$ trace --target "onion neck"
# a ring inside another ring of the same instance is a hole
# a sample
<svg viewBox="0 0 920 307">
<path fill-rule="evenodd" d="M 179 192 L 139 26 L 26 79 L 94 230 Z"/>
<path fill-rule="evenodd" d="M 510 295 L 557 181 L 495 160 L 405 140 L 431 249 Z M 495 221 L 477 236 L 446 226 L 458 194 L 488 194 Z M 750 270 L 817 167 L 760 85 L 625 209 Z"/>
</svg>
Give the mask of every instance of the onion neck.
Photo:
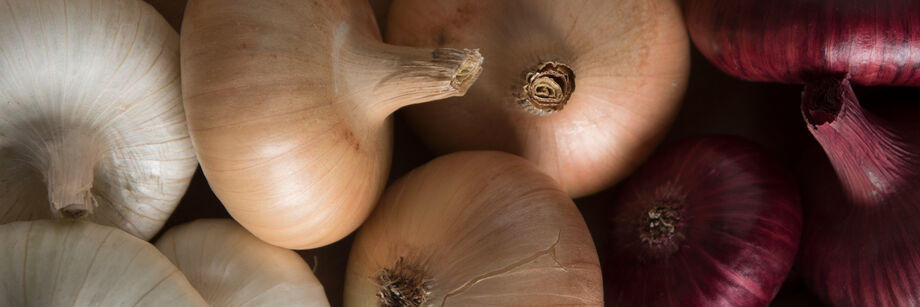
<svg viewBox="0 0 920 307">
<path fill-rule="evenodd" d="M 644 210 L 640 211 L 641 216 L 638 217 L 638 233 L 644 255 L 656 259 L 666 258 L 677 252 L 684 240 L 683 229 L 681 224 L 685 195 L 674 183 L 667 183 L 656 189 L 653 197 L 648 200 Z"/>
<path fill-rule="evenodd" d="M 464 95 L 472 84 L 478 79 L 482 69 L 483 58 L 477 49 L 427 48 L 419 48 L 389 45 L 378 41 L 351 39 L 352 43 L 345 43 L 350 47 L 334 48 L 333 55 L 338 56 L 336 65 L 337 83 L 345 85 L 345 89 L 337 89 L 340 95 L 349 95 L 349 99 L 366 105 L 358 108 L 367 112 L 371 120 L 382 122 L 391 114 L 400 108 L 410 105 Z"/>
<path fill-rule="evenodd" d="M 537 115 L 546 115 L 556 113 L 564 108 L 575 89 L 575 75 L 573 70 L 567 65 L 563 63 L 552 61 L 541 63 L 533 68 L 523 73 L 525 77 L 519 94 L 517 100 L 521 107 L 529 113 Z"/>
<path fill-rule="evenodd" d="M 97 203 L 91 191 L 94 178 L 94 170 L 99 158 L 98 143 L 93 136 L 75 129 L 63 129 L 44 141 L 37 165 L 42 174 L 47 187 L 52 217 L 81 218 L 90 215 Z"/>
<path fill-rule="evenodd" d="M 406 306 L 426 306 L 431 297 L 432 280 L 422 269 L 415 266 L 405 259 L 400 257 L 395 264 L 390 267 L 386 267 L 376 274 L 375 278 L 379 286 L 377 294 L 379 305 L 387 307 Z"/>
<path fill-rule="evenodd" d="M 847 76 L 829 76 L 816 79 L 806 85 L 802 98 L 802 112 L 809 129 L 826 153 L 835 171 L 850 202 L 857 206 L 870 206 L 885 203 L 902 188 L 910 172 L 920 159 L 895 127 L 890 123 L 868 112 L 860 106 Z"/>
</svg>

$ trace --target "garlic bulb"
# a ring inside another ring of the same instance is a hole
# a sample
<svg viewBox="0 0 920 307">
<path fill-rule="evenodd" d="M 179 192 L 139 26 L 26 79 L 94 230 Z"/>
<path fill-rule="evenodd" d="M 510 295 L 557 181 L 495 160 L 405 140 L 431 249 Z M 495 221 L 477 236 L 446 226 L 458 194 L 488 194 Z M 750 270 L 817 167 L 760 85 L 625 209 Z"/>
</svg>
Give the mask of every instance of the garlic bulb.
<svg viewBox="0 0 920 307">
<path fill-rule="evenodd" d="M 179 75 L 178 35 L 153 8 L 139 0 L 10 0 L 0 8 L 0 161 L 0 223 L 26 219 L 88 216 L 94 222 L 115 226 L 148 240 L 160 229 L 185 192 L 198 163 L 188 135 L 181 99 Z"/>
<path fill-rule="evenodd" d="M 227 219 L 199 220 L 170 229 L 156 242 L 156 247 L 184 272 L 191 283 L 211 306 L 329 306 L 322 285 L 312 273 L 311 269 L 298 254 L 293 251 L 270 245 L 253 236 L 235 222 Z"/>
<path fill-rule="evenodd" d="M 0 225 L 0 303 L 4 306 L 208 306 L 181 272 L 150 244 L 118 229 L 82 221 L 23 221 Z"/>
<path fill-rule="evenodd" d="M 384 187 L 391 159 L 392 126 L 389 115 L 402 106 L 463 94 L 478 76 L 482 59 L 476 50 L 440 49 L 420 49 L 382 44 L 368 0 L 191 0 L 186 9 L 181 37 L 184 102 L 188 113 L 190 132 L 209 184 L 233 217 L 250 232 L 267 242 L 287 248 L 302 249 L 318 247 L 339 240 L 358 227 L 371 211 Z"/>
<path fill-rule="evenodd" d="M 486 1 L 472 0 L 395 0 L 389 12 L 386 40 L 394 44 L 431 47 L 477 47 L 491 63 L 466 96 L 434 104 L 424 104 L 407 108 L 406 117 L 422 141 L 438 152 L 491 149 L 514 153 L 535 162 L 541 170 L 552 176 L 573 198 L 593 193 L 612 185 L 637 168 L 653 150 L 676 115 L 689 75 L 689 43 L 678 5 L 672 0 L 587 0 L 583 1 L 527 0 Z"/>
<path fill-rule="evenodd" d="M 388 188 L 381 202 L 357 234 L 348 263 L 345 288 L 345 306 L 418 306 L 439 305 L 472 306 L 603 305 L 601 272 L 595 247 L 582 217 L 573 203 L 551 178 L 537 170 L 535 165 L 518 157 L 499 152 L 464 152 L 440 157 L 413 171 Z"/>
</svg>

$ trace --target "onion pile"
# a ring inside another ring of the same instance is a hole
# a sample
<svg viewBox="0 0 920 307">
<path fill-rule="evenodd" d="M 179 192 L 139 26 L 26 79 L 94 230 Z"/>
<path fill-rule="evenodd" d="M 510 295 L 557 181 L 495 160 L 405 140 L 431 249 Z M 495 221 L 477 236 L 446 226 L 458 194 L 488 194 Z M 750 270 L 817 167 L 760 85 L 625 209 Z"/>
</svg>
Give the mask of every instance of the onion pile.
<svg viewBox="0 0 920 307">
<path fill-rule="evenodd" d="M 316 248 L 335 242 L 356 231 L 346 266 L 323 270 L 344 272 L 345 306 L 512 305 L 665 306 L 765 306 L 773 301 L 793 267 L 801 279 L 822 301 L 837 306 L 920 306 L 920 124 L 913 117 L 920 105 L 860 104 L 864 86 L 920 86 L 920 3 L 916 0 L 804 0 L 774 1 L 700 0 L 507 0 L 503 1 L 445 0 L 148 0 L 166 19 L 141 0 L 10 0 L 0 7 L 0 265 L 0 305 L 131 305 L 232 306 L 341 304 L 341 283 L 324 287 L 305 260 L 290 248 Z M 690 73 L 687 31 L 702 55 L 727 74 L 749 81 L 805 85 L 799 106 L 808 130 L 822 148 L 803 159 L 799 186 L 767 151 L 738 137 L 714 136 L 689 139 L 652 154 L 676 114 Z M 197 220 L 162 233 L 155 247 L 144 241 L 156 236 L 182 196 L 199 159 L 208 183 L 234 220 Z M 443 155 L 386 186 L 393 155 L 392 114 L 405 106 L 405 118 L 425 144 Z M 571 198 L 600 192 L 624 179 L 600 225 L 587 224 Z M 605 237 L 592 239 L 589 226 Z"/>
<path fill-rule="evenodd" d="M 804 228 L 799 262 L 803 278 L 826 302 L 840 306 L 903 306 L 920 304 L 920 223 L 920 190 L 916 186 L 920 179 L 920 124 L 915 120 L 898 120 L 868 111 L 859 104 L 851 85 L 920 86 L 920 2 L 911 0 L 863 1 L 754 1 L 699 0 L 687 2 L 686 11 L 690 33 L 695 44 L 706 57 L 727 73 L 747 80 L 804 84 L 801 109 L 809 129 L 826 153 L 826 159 L 806 163 L 803 185 Z"/>
</svg>

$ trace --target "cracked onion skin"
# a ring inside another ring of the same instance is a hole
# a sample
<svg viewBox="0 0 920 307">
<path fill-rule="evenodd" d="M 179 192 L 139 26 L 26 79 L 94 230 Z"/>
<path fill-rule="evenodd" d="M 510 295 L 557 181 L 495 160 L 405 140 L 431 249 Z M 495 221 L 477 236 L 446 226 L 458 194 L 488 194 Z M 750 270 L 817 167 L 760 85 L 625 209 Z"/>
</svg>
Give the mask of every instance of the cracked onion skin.
<svg viewBox="0 0 920 307">
<path fill-rule="evenodd" d="M 613 209 L 608 259 L 605 263 L 605 296 L 611 306 L 767 306 L 775 296 L 793 265 L 802 229 L 802 211 L 796 186 L 781 165 L 756 145 L 736 137 L 719 136 L 686 140 L 655 155 L 626 182 Z"/>
<path fill-rule="evenodd" d="M 479 75 L 482 58 L 476 50 L 415 48 L 386 45 L 381 40 L 370 5 L 366 0 L 323 1 L 319 0 L 191 0 L 186 8 L 181 37 L 182 87 L 192 140 L 210 186 L 235 220 L 260 239 L 285 248 L 300 249 L 320 247 L 338 240 L 355 230 L 370 213 L 383 190 L 391 161 L 392 123 L 389 115 L 402 106 L 464 94 Z"/>
<path fill-rule="evenodd" d="M 689 42 L 677 2 L 669 0 L 577 1 L 527 0 L 505 1 L 452 0 L 447 1 L 395 0 L 389 13 L 386 40 L 391 43 L 414 46 L 478 48 L 489 61 L 479 81 L 463 98 L 453 98 L 434 104 L 413 106 L 406 109 L 405 115 L 416 133 L 429 148 L 442 153 L 466 150 L 499 150 L 525 157 L 559 182 L 571 197 L 589 195 L 612 185 L 633 171 L 651 154 L 675 116 L 685 89 L 689 72 Z M 535 78 L 548 63 L 565 65 L 547 78 Z"/>
<path fill-rule="evenodd" d="M 351 250 L 345 282 L 345 306 L 464 306 L 603 305 L 601 272 L 594 244 L 582 217 L 572 201 L 551 178 L 537 170 L 534 164 L 519 157 L 499 152 L 461 152 L 440 157 L 414 170 L 390 186 L 372 215 L 359 231 Z"/>
</svg>

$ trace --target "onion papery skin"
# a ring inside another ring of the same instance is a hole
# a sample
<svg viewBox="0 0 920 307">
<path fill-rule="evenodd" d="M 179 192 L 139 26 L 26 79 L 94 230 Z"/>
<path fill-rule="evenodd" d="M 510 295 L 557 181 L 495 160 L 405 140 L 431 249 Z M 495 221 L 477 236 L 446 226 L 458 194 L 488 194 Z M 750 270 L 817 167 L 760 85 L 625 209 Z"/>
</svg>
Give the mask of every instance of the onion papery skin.
<svg viewBox="0 0 920 307">
<path fill-rule="evenodd" d="M 809 129 L 824 149 L 825 155 L 808 156 L 803 169 L 803 201 L 805 205 L 805 225 L 799 262 L 803 278 L 823 300 L 837 306 L 920 306 L 920 218 L 920 190 L 916 186 L 920 179 L 920 123 L 909 116 L 882 117 L 865 109 L 858 104 L 854 93 L 846 79 L 832 79 L 822 85 L 821 89 L 806 88 L 804 97 L 813 96 L 813 92 L 833 93 L 832 102 L 838 103 L 838 110 L 831 121 L 820 123 L 808 116 L 809 108 L 803 108 Z M 908 107 L 899 110 L 908 114 L 919 114 L 920 108 Z"/>
<path fill-rule="evenodd" d="M 156 247 L 185 274 L 189 281 L 198 291 L 207 303 L 213 306 L 299 306 L 328 307 L 329 303 L 321 285 L 306 262 L 294 251 L 271 245 L 260 240 L 230 219 L 200 219 L 167 230 L 156 243 Z"/>
<path fill-rule="evenodd" d="M 596 250 L 584 220 L 572 201 L 550 177 L 540 172 L 533 163 L 516 156 L 499 152 L 462 152 L 442 156 L 414 170 L 391 185 L 372 215 L 358 232 L 350 252 L 345 285 L 345 306 L 377 306 L 381 274 L 404 266 L 428 286 L 425 306 L 603 306 L 603 293 L 600 266 Z"/>
<path fill-rule="evenodd" d="M 805 211 L 802 250 L 799 261 L 803 278 L 822 300 L 838 306 L 899 306 L 920 304 L 920 263 L 917 259 L 916 213 L 920 195 L 915 185 L 920 181 L 919 128 L 915 119 L 890 121 L 866 111 L 859 104 L 851 85 L 920 86 L 920 1 L 902 0 L 898 1 L 793 1 L 783 3 L 764 1 L 691 1 L 686 4 L 686 14 L 692 39 L 704 55 L 729 74 L 750 80 L 805 84 L 801 107 L 808 128 L 824 149 L 827 158 L 813 158 L 804 164 L 803 201 Z"/>
<path fill-rule="evenodd" d="M 196 307 L 208 305 L 189 282 L 185 275 L 151 244 L 116 228 L 78 220 L 37 220 L 33 221 L 18 221 L 0 225 L 0 306 L 28 307 L 33 306 L 182 306 Z"/>
<path fill-rule="evenodd" d="M 605 296 L 611 306 L 766 306 L 778 292 L 795 259 L 802 227 L 802 213 L 797 189 L 780 164 L 756 145 L 736 137 L 719 136 L 686 140 L 655 155 L 627 181 L 614 206 L 608 258 L 605 264 Z M 652 212 L 662 206 L 673 209 L 678 218 L 668 223 L 675 228 L 653 244 L 644 240 Z"/>
<path fill-rule="evenodd" d="M 713 63 L 727 73 L 746 80 L 788 83 L 808 83 L 814 74 L 849 73 L 853 84 L 874 85 L 920 86 L 920 0 L 811 0 L 777 1 L 689 0 L 684 4 L 688 27 L 695 46 Z"/>
<path fill-rule="evenodd" d="M 447 99 L 443 102 L 408 107 L 404 114 L 415 132 L 429 148 L 440 153 L 468 150 L 498 150 L 515 154 L 532 161 L 553 178 L 574 198 L 594 193 L 614 184 L 636 169 L 652 152 L 674 118 L 686 86 L 689 72 L 689 42 L 677 3 L 671 0 L 579 1 L 530 0 L 500 1 L 454 0 L 446 1 L 398 0 L 393 2 L 388 19 L 386 42 L 402 45 L 436 47 L 479 48 L 487 60 L 481 79 L 464 97 Z M 567 65 L 574 73 L 574 90 L 562 109 L 550 114 L 536 115 L 522 108 L 519 99 L 526 76 L 548 61 Z"/>
<path fill-rule="evenodd" d="M 463 94 L 479 74 L 482 58 L 476 50 L 431 49 L 386 45 L 382 41 L 370 6 L 366 0 L 327 1 L 323 0 L 191 0 L 186 8 L 180 39 L 183 95 L 189 121 L 189 131 L 209 185 L 235 220 L 260 239 L 278 246 L 293 249 L 315 248 L 340 240 L 357 228 L 370 213 L 384 189 L 392 155 L 392 113 L 402 106 Z"/>
<path fill-rule="evenodd" d="M 184 195 L 198 164 L 189 134 L 181 97 L 178 35 L 154 8 L 140 0 L 12 0 L 0 5 L 0 222 L 68 217 L 82 217 L 99 224 L 115 226 L 148 241 L 161 229 Z M 74 207 L 79 214 L 69 215 L 62 207 Z"/>
</svg>

